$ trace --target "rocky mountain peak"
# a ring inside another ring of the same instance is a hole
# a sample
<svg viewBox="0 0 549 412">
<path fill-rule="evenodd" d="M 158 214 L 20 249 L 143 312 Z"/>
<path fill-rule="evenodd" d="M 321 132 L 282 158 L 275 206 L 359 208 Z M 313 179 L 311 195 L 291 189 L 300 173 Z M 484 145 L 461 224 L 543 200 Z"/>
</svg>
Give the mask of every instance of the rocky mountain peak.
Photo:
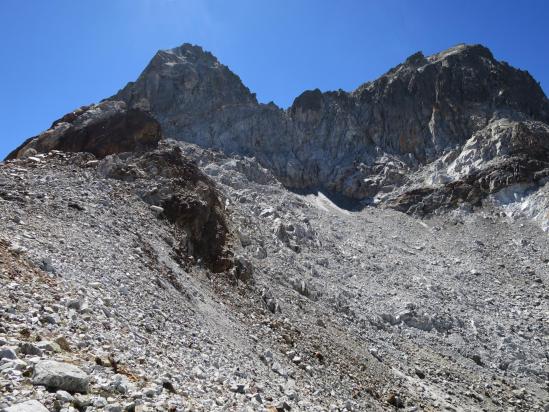
<svg viewBox="0 0 549 412">
<path fill-rule="evenodd" d="M 429 165 L 441 159 L 455 159 L 472 139 L 479 142 L 479 136 L 503 136 L 493 125 L 504 118 L 512 121 L 500 123 L 506 127 L 515 127 L 516 122 L 523 122 L 527 130 L 546 130 L 532 122 L 549 123 L 549 102 L 538 84 L 528 73 L 496 60 L 488 48 L 481 45 L 461 44 L 427 57 L 421 52 L 417 52 L 376 80 L 366 83 L 350 93 L 343 91 L 323 92 L 318 89 L 306 91 L 296 98 L 290 108 L 285 111 L 272 104 L 268 105 L 259 104 L 254 95 L 230 69 L 222 64 L 210 53 L 195 45 L 185 44 L 175 48 L 158 52 L 135 82 L 130 83 L 108 101 L 123 101 L 130 110 L 148 111 L 159 122 L 164 137 L 221 150 L 228 154 L 252 156 L 263 166 L 271 170 L 285 186 L 298 189 L 320 188 L 366 202 L 377 202 L 388 193 L 400 192 L 414 183 Z M 451 172 L 438 172 L 426 181 L 453 181 L 461 175 Z M 475 154 L 490 161 L 498 153 L 481 147 Z M 531 152 L 533 148 L 514 145 L 513 152 Z M 529 141 L 538 148 L 540 138 L 521 139 L 523 146 Z M 481 140 L 479 145 L 490 145 L 498 138 Z M 520 179 L 532 180 L 532 174 L 526 173 Z M 535 173 L 545 166 L 537 164 Z"/>
<path fill-rule="evenodd" d="M 511 112 L 539 120 L 549 121 L 549 103 L 540 86 L 528 72 L 516 69 L 503 62 L 496 60 L 489 49 L 481 45 L 469 45 L 461 44 L 425 58 L 421 52 L 416 53 L 408 58 L 405 62 L 392 69 L 375 81 L 362 85 L 353 93 L 366 100 L 372 93 L 380 96 L 407 91 L 418 103 L 423 100 L 416 95 L 420 93 L 434 104 L 440 104 L 451 101 L 457 111 L 468 110 L 470 104 L 485 104 L 485 112 L 494 111 L 504 111 L 506 116 Z"/>
<path fill-rule="evenodd" d="M 215 56 L 198 45 L 194 45 L 185 43 L 180 46 L 171 49 L 159 50 L 153 57 L 144 72 L 155 72 L 174 76 L 183 74 L 179 71 L 181 66 L 191 66 L 203 71 L 219 69 L 223 67 Z"/>
<path fill-rule="evenodd" d="M 187 44 L 157 53 L 137 80 L 109 99 L 68 113 L 14 151 L 0 169 L 0 412 L 95 411 L 402 411 L 547 410 L 547 346 L 549 302 L 549 237 L 539 229 L 549 230 L 549 129 L 546 97 L 530 75 L 495 59 L 485 47 L 460 45 L 430 57 L 417 52 L 395 68 L 353 92 L 309 90 L 298 96 L 288 110 L 258 103 L 236 75 L 199 47 Z"/>
<path fill-rule="evenodd" d="M 140 76 L 135 82 L 130 82 L 109 100 L 123 100 L 131 107 L 137 107 L 148 110 L 162 123 L 165 134 L 171 137 L 175 136 L 177 132 L 193 121 L 195 117 L 205 118 L 228 106 L 258 104 L 255 96 L 242 83 L 239 77 L 222 64 L 210 53 L 205 51 L 200 47 L 185 43 L 178 47 L 157 52 Z"/>
<path fill-rule="evenodd" d="M 462 43 L 435 54 L 429 56 L 429 61 L 433 62 L 441 60 L 454 58 L 459 59 L 474 59 L 483 58 L 494 62 L 496 61 L 491 51 L 486 47 L 480 44 L 466 44 Z"/>
</svg>

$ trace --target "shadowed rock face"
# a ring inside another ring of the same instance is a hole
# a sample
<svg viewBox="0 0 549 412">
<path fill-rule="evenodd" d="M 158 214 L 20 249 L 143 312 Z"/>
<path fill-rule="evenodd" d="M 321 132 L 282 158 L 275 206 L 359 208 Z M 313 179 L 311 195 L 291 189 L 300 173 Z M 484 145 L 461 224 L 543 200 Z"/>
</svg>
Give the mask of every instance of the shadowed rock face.
<svg viewBox="0 0 549 412">
<path fill-rule="evenodd" d="M 272 105 L 257 104 L 255 97 L 227 67 L 222 65 L 209 53 L 198 47 L 186 44 L 178 48 L 157 53 L 135 83 L 130 83 L 112 99 L 126 101 L 129 106 L 147 108 L 161 124 L 166 136 L 233 153 L 255 156 L 263 166 L 270 168 L 286 186 L 293 188 L 321 187 L 357 199 L 367 199 L 407 184 L 409 174 L 436 160 L 450 151 L 463 146 L 473 135 L 499 119 L 515 121 L 534 120 L 549 123 L 549 102 L 535 80 L 527 73 L 496 60 L 488 49 L 479 45 L 460 45 L 429 57 L 416 53 L 375 81 L 366 83 L 350 93 L 342 91 L 323 93 L 319 90 L 307 91 L 298 97 L 287 111 Z"/>
<path fill-rule="evenodd" d="M 18 148 L 8 155 L 7 159 L 19 158 L 38 153 L 44 153 L 54 149 L 67 152 L 89 152 L 100 158 L 116 153 L 135 151 L 144 151 L 153 149 L 161 138 L 160 125 L 150 114 L 137 108 L 127 109 L 126 104 L 120 101 L 106 101 L 96 105 L 86 106 L 68 114 L 53 123 L 51 128 L 37 136 L 29 139 Z"/>
<path fill-rule="evenodd" d="M 139 155 L 127 153 L 119 156 L 115 155 L 105 158 L 99 166 L 102 174 L 106 177 L 127 181 L 139 182 L 141 189 L 139 195 L 146 202 L 153 206 L 161 207 L 160 217 L 166 218 L 173 223 L 179 233 L 177 249 L 180 257 L 184 263 L 194 263 L 200 259 L 204 265 L 214 272 L 223 272 L 233 267 L 233 254 L 230 247 L 231 236 L 223 203 L 214 182 L 202 172 L 198 168 L 193 162 L 183 156 L 179 147 L 162 148 Z"/>
</svg>

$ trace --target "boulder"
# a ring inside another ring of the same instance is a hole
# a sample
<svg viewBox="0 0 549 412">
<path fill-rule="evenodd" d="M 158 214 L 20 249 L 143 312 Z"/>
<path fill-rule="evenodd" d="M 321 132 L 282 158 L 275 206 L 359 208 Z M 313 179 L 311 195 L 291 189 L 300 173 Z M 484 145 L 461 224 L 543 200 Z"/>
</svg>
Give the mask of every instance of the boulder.
<svg viewBox="0 0 549 412">
<path fill-rule="evenodd" d="M 244 282 L 248 282 L 252 280 L 253 276 L 253 264 L 249 260 L 242 256 L 236 256 L 235 259 L 234 276 L 238 279 Z"/>
<path fill-rule="evenodd" d="M 63 390 L 72 393 L 84 393 L 88 392 L 89 376 L 76 366 L 66 363 L 49 360 L 39 361 L 35 366 L 32 381 L 34 385 L 42 385 L 53 390 Z"/>
<path fill-rule="evenodd" d="M 48 412 L 48 408 L 47 410 L 39 401 L 35 400 L 29 400 L 11 406 L 5 409 L 5 412 Z"/>
<path fill-rule="evenodd" d="M 14 348 L 7 346 L 5 346 L 0 348 L 0 359 L 8 359 L 12 360 L 17 359 L 17 356 L 15 351 Z"/>
</svg>

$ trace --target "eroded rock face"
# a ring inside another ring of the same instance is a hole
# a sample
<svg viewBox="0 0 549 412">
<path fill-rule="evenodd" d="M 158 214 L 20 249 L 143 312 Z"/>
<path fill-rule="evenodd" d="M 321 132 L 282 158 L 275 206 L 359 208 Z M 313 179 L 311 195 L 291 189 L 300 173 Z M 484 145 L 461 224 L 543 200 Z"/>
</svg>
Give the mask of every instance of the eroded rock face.
<svg viewBox="0 0 549 412">
<path fill-rule="evenodd" d="M 161 146 L 160 149 L 139 155 L 126 154 L 109 156 L 99 165 L 101 172 L 104 176 L 121 180 L 139 182 L 141 187 L 139 195 L 143 200 L 151 205 L 163 217 L 174 223 L 179 233 L 179 252 L 182 260 L 193 259 L 193 263 L 199 260 L 213 272 L 222 272 L 233 267 L 233 254 L 230 249 L 231 236 L 220 194 L 217 190 L 214 182 L 202 172 L 198 168 L 193 162 L 184 157 L 179 147 Z"/>
<path fill-rule="evenodd" d="M 319 90 L 307 91 L 298 97 L 287 111 L 272 104 L 260 104 L 239 79 L 209 53 L 198 47 L 186 44 L 178 48 L 158 53 L 135 83 L 130 83 L 112 99 L 126 101 L 130 107 L 144 107 L 150 110 L 162 126 L 166 136 L 233 153 L 254 156 L 287 186 L 293 188 L 324 188 L 357 199 L 370 199 L 410 183 L 409 175 L 452 151 L 459 153 L 472 136 L 500 119 L 518 123 L 531 120 L 549 123 L 549 102 L 540 87 L 529 74 L 496 60 L 488 49 L 479 45 L 460 45 L 429 57 L 417 53 L 373 82 L 366 83 L 350 93 L 342 91 L 323 93 Z M 479 145 L 485 142 L 479 135 Z"/>
<path fill-rule="evenodd" d="M 172 50 L 159 51 L 136 81 L 130 83 L 111 98 L 99 104 L 81 108 L 55 122 L 49 130 L 31 139 L 11 154 L 9 158 L 22 157 L 54 149 L 66 151 L 85 151 L 100 157 L 115 153 L 153 150 L 160 139 L 160 125 L 163 137 L 197 144 L 204 148 L 221 150 L 227 155 L 253 157 L 285 186 L 295 189 L 319 189 L 337 193 L 367 204 L 381 204 L 411 213 L 428 214 L 442 208 L 454 208 L 463 203 L 474 205 L 490 194 L 516 183 L 536 185 L 544 180 L 547 157 L 549 102 L 538 84 L 528 72 L 516 69 L 496 59 L 488 49 L 479 45 L 460 45 L 427 57 L 418 52 L 376 80 L 362 85 L 353 91 L 322 92 L 317 89 L 302 93 L 286 111 L 273 104 L 260 104 L 240 79 L 210 53 L 197 46 L 185 44 Z"/>
<path fill-rule="evenodd" d="M 7 159 L 26 157 L 38 153 L 43 153 L 53 150 L 57 150 L 69 152 L 89 152 L 100 158 L 116 153 L 151 150 L 156 146 L 161 137 L 160 126 L 156 120 L 147 112 L 137 108 L 128 109 L 125 103 L 121 101 L 105 101 L 96 105 L 82 107 L 66 115 L 53 123 L 51 128 L 37 136 L 29 139 L 18 148 L 8 155 Z"/>
<path fill-rule="evenodd" d="M 535 189 L 539 186 L 543 186 L 549 179 L 549 126 L 543 122 L 528 121 L 514 122 L 503 120 L 490 123 L 487 127 L 476 134 L 465 144 L 459 156 L 437 174 L 444 184 L 424 186 L 407 191 L 385 202 L 388 206 L 404 212 L 424 216 L 441 209 L 451 209 L 464 205 L 475 206 L 488 196 L 515 185 L 519 185 Z"/>
</svg>

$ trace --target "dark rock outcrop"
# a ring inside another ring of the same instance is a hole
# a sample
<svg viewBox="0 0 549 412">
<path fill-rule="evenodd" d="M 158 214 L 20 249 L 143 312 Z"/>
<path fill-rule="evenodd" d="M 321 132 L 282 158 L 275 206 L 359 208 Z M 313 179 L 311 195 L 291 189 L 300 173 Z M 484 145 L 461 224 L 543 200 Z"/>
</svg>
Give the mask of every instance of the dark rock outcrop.
<svg viewBox="0 0 549 412">
<path fill-rule="evenodd" d="M 64 116 L 52 124 L 51 128 L 37 136 L 29 139 L 8 155 L 7 160 L 55 150 L 70 152 L 89 152 L 100 158 L 116 153 L 151 150 L 156 146 L 161 137 L 160 125 L 149 113 L 137 108 L 127 109 L 126 104 L 120 101 L 105 101 L 100 104 L 82 107 Z"/>
<path fill-rule="evenodd" d="M 201 263 L 214 272 L 222 272 L 232 268 L 234 261 L 231 246 L 232 237 L 226 216 L 224 205 L 213 181 L 198 169 L 194 163 L 183 156 L 181 150 L 177 147 L 161 146 L 159 149 L 139 155 L 129 153 L 110 156 L 104 159 L 99 166 L 101 173 L 106 177 L 127 181 L 138 181 L 141 187 L 139 197 L 157 209 L 162 217 L 173 223 L 178 233 L 179 245 L 176 246 L 180 259 L 186 263 Z"/>
</svg>

